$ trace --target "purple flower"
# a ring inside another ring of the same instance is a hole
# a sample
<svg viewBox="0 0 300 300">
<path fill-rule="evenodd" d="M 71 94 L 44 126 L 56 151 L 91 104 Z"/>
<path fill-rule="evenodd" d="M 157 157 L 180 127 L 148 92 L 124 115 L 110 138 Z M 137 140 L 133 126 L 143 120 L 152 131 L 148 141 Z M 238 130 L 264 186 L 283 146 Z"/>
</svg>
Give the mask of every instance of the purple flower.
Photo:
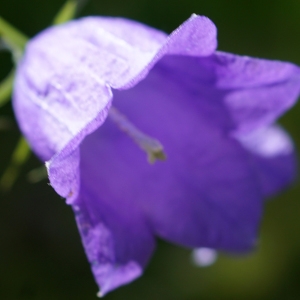
<svg viewBox="0 0 300 300">
<path fill-rule="evenodd" d="M 236 252 L 249 250 L 255 244 L 264 198 L 277 192 L 291 182 L 296 172 L 292 141 L 274 121 L 295 103 L 300 91 L 300 69 L 289 63 L 250 58 L 216 51 L 216 29 L 213 23 L 205 17 L 194 15 L 169 36 L 157 30 L 133 21 L 118 18 L 90 17 L 47 29 L 29 42 L 25 54 L 18 67 L 14 90 L 13 104 L 20 127 L 34 150 L 47 166 L 51 185 L 73 208 L 86 253 L 102 295 L 140 276 L 154 249 L 156 236 L 186 247 L 206 247 Z M 142 147 L 153 158 L 167 158 L 152 164 L 148 163 Z"/>
</svg>

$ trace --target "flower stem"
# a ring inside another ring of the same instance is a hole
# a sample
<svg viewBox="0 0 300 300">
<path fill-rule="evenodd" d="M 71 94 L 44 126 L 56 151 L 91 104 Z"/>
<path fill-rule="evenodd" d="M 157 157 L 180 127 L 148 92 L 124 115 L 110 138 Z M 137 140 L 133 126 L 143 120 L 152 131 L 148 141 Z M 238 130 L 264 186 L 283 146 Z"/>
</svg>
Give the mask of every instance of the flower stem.
<svg viewBox="0 0 300 300">
<path fill-rule="evenodd" d="M 15 70 L 13 69 L 1 83 L 0 81 L 0 107 L 1 107 L 6 104 L 9 100 L 12 92 L 12 88 L 15 74 Z"/>
<path fill-rule="evenodd" d="M 53 21 L 53 24 L 56 25 L 64 23 L 74 18 L 85 4 L 89 1 L 87 0 L 68 0 L 60 10 L 55 17 Z"/>
<path fill-rule="evenodd" d="M 53 24 L 56 25 L 64 23 L 74 18 L 77 10 L 77 1 L 73 0 L 68 0 L 60 10 L 55 17 L 53 21 Z"/>
<path fill-rule="evenodd" d="M 20 168 L 28 158 L 30 154 L 30 149 L 26 141 L 23 137 L 21 137 L 12 155 L 11 161 L 8 167 L 0 179 L 0 190 L 7 191 L 11 188 L 19 174 L 20 170 Z"/>
<path fill-rule="evenodd" d="M 0 16 L 0 35 L 5 42 L 13 49 L 17 49 L 18 51 L 23 52 L 25 46 L 28 40 L 28 38 L 7 22 L 2 18 Z"/>
</svg>

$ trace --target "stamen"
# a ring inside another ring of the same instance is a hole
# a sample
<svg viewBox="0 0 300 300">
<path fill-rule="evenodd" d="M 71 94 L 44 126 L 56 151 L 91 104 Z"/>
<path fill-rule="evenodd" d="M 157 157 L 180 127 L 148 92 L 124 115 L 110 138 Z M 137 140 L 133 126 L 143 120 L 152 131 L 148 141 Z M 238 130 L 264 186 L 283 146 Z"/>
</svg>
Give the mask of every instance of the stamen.
<svg viewBox="0 0 300 300">
<path fill-rule="evenodd" d="M 136 144 L 143 150 L 147 153 L 148 157 L 148 161 L 152 164 L 156 162 L 156 160 L 166 160 L 166 155 L 163 148 L 162 144 L 157 140 L 147 135 L 142 132 L 129 121 L 125 115 L 118 111 L 115 107 L 111 107 L 109 111 L 109 117 L 117 124 L 120 129 L 131 137 Z"/>
</svg>

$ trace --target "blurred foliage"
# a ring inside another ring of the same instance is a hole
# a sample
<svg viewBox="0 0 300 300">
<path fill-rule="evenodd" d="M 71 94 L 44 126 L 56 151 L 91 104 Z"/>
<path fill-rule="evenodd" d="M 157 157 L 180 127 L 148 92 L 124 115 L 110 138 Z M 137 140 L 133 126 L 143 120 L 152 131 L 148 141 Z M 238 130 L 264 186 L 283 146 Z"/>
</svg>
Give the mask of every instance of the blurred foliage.
<svg viewBox="0 0 300 300">
<path fill-rule="evenodd" d="M 183 299 L 191 300 L 198 299 L 300 299 L 300 288 L 298 284 L 300 273 L 300 242 L 298 237 L 300 230 L 300 184 L 298 180 L 293 187 L 266 204 L 266 209 L 261 231 L 260 242 L 256 250 L 246 256 L 234 257 L 222 253 L 214 266 L 206 268 L 196 268 L 190 261 L 190 251 L 160 241 L 153 258 L 143 277 L 129 285 L 109 294 L 106 299 L 170 300 Z M 0 299 L 9 300 L 20 299 L 53 300 L 83 300 L 96 299 L 97 288 L 89 268 L 79 237 L 71 209 L 64 202 L 47 184 L 46 179 L 34 184 L 28 183 L 27 174 L 42 164 L 32 155 L 21 171 L 21 175 L 10 193 L 0 194 Z M 218 27 L 219 37 L 219 49 L 230 52 L 274 59 L 286 60 L 300 64 L 300 40 L 298 39 L 300 27 L 300 2 L 295 0 L 254 0 L 250 1 L 202 0 L 169 1 L 165 0 L 90 0 L 80 15 L 105 15 L 122 16 L 138 20 L 168 32 L 174 29 L 193 13 L 205 15 L 212 19 Z M 0 13 L 2 17 L 30 37 L 49 25 L 63 4 L 64 0 L 13 0 L 7 1 L 1 0 L 0 5 Z M 7 131 L 0 131 L 0 174 L 2 174 L 18 140 L 19 132 L 13 127 Z M 298 129 L 300 125 L 300 109 L 298 105 L 282 118 L 281 122 L 294 138 L 296 145 L 300 150 L 300 137 Z M 9 52 L 0 52 L 0 81 L 7 76 L 12 68 Z M 13 122 L 13 114 L 10 104 L 5 104 L 0 111 L 0 115 Z"/>
</svg>

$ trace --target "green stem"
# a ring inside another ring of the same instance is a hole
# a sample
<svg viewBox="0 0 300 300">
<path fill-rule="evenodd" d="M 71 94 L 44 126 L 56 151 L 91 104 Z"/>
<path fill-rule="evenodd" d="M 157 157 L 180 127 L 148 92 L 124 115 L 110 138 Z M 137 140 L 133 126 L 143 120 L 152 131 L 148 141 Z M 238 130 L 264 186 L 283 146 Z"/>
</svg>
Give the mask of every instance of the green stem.
<svg viewBox="0 0 300 300">
<path fill-rule="evenodd" d="M 9 74 L 0 84 L 0 107 L 1 107 L 6 104 L 9 100 L 12 92 L 13 83 L 15 74 L 15 70 L 13 69 Z"/>
<path fill-rule="evenodd" d="M 74 18 L 76 14 L 77 10 L 77 1 L 73 0 L 68 0 L 60 10 L 55 17 L 53 21 L 53 24 L 56 25 L 64 23 Z"/>
<path fill-rule="evenodd" d="M 17 49 L 17 50 L 22 52 L 28 40 L 28 38 L 11 25 L 2 18 L 0 16 L 0 35 L 7 44 L 13 49 Z"/>
<path fill-rule="evenodd" d="M 0 179 L 0 189 L 4 191 L 8 191 L 12 187 L 20 172 L 21 167 L 28 158 L 30 154 L 30 149 L 26 141 L 23 137 L 21 137 L 12 155 L 11 161 L 8 167 Z"/>
</svg>

